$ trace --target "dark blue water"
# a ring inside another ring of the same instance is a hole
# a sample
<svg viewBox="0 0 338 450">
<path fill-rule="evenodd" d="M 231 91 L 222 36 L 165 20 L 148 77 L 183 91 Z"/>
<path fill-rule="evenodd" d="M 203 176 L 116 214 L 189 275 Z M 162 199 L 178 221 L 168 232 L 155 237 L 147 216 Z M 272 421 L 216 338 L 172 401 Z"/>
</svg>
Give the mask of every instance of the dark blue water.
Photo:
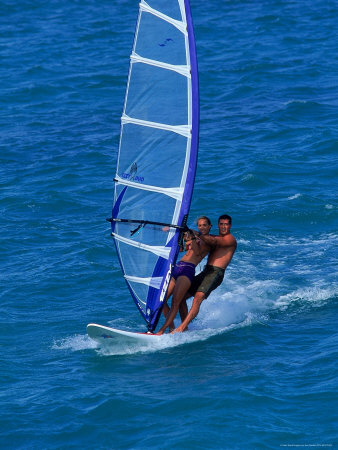
<svg viewBox="0 0 338 450">
<path fill-rule="evenodd" d="M 192 0 L 200 72 L 201 124 L 199 162 L 189 224 L 201 214 L 211 216 L 215 233 L 217 217 L 224 212 L 233 215 L 233 233 L 240 244 L 222 286 L 208 298 L 188 333 L 169 338 L 147 349 L 139 346 L 100 349 L 86 337 L 86 323 L 95 322 L 133 330 L 144 330 L 143 321 L 130 299 L 121 275 L 105 218 L 110 216 L 119 129 L 130 52 L 138 6 L 136 1 L 2 1 L 0 4 L 0 94 L 1 332 L 0 446 L 25 449 L 56 448 L 114 448 L 268 449 L 294 446 L 337 447 L 338 400 L 337 269 L 337 183 L 338 89 L 337 36 L 338 4 L 333 1 L 297 1 L 227 2 Z"/>
</svg>

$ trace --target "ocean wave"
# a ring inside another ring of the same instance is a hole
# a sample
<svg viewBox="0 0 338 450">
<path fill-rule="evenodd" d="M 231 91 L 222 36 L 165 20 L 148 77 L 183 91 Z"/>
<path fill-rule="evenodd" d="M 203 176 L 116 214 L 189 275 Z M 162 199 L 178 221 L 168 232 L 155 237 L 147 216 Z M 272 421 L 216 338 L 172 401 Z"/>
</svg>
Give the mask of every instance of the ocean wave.
<svg viewBox="0 0 338 450">
<path fill-rule="evenodd" d="M 326 304 L 333 299 L 338 296 L 338 286 L 326 287 L 322 288 L 315 286 L 310 287 L 297 289 L 285 295 L 282 295 L 275 301 L 274 306 L 276 309 L 283 310 L 287 309 L 295 303 L 302 305 L 307 305 L 313 307 L 320 307 Z"/>
</svg>

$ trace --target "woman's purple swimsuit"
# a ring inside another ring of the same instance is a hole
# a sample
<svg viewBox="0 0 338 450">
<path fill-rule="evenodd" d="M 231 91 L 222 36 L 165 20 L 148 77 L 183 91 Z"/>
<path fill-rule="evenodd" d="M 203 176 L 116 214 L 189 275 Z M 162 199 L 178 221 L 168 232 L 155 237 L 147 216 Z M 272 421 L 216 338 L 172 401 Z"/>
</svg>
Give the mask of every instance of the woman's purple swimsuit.
<svg viewBox="0 0 338 450">
<path fill-rule="evenodd" d="M 193 278 L 195 274 L 195 265 L 192 263 L 187 262 L 183 261 L 179 261 L 174 268 L 172 275 L 172 276 L 176 281 L 179 276 L 186 276 L 192 283 Z"/>
</svg>

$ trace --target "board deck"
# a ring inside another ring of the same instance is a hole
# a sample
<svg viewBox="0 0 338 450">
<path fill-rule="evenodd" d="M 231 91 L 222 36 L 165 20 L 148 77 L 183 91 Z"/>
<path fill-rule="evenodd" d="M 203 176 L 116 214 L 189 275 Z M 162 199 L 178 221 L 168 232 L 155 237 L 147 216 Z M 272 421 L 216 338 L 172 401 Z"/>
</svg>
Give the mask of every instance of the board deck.
<svg viewBox="0 0 338 450">
<path fill-rule="evenodd" d="M 126 331 L 113 328 L 97 324 L 92 323 L 87 325 L 87 332 L 89 337 L 94 340 L 100 343 L 135 343 L 139 342 L 146 343 L 154 342 L 154 340 L 160 339 L 160 336 L 154 334 L 135 332 Z"/>
</svg>

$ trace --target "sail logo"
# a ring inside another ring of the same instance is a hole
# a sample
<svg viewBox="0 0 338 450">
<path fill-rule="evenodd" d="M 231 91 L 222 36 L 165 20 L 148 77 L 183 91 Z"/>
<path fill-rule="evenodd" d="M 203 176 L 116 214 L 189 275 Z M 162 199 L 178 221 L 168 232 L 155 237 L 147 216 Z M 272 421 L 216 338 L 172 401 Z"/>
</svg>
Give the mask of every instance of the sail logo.
<svg viewBox="0 0 338 450">
<path fill-rule="evenodd" d="M 122 178 L 125 179 L 132 181 L 138 182 L 142 183 L 144 181 L 144 177 L 136 176 L 132 178 L 131 179 L 131 175 L 128 173 L 122 173 Z"/>
<path fill-rule="evenodd" d="M 130 170 L 130 180 L 134 180 L 135 176 L 137 172 L 137 166 L 136 162 L 134 162 L 131 167 Z"/>
<path fill-rule="evenodd" d="M 143 177 L 136 175 L 138 169 L 137 164 L 138 163 L 134 162 L 131 167 L 129 173 L 126 172 L 122 173 L 122 178 L 131 181 L 139 182 L 141 183 L 144 181 L 144 177 Z"/>
<path fill-rule="evenodd" d="M 171 276 L 172 266 L 172 264 L 170 264 L 169 269 L 165 278 L 165 281 L 164 281 L 160 297 L 160 302 L 163 302 L 164 299 L 167 291 Z"/>
<path fill-rule="evenodd" d="M 162 43 L 157 44 L 162 47 L 164 47 L 170 43 L 170 42 L 174 42 L 173 39 L 169 38 L 168 38 Z"/>
</svg>

